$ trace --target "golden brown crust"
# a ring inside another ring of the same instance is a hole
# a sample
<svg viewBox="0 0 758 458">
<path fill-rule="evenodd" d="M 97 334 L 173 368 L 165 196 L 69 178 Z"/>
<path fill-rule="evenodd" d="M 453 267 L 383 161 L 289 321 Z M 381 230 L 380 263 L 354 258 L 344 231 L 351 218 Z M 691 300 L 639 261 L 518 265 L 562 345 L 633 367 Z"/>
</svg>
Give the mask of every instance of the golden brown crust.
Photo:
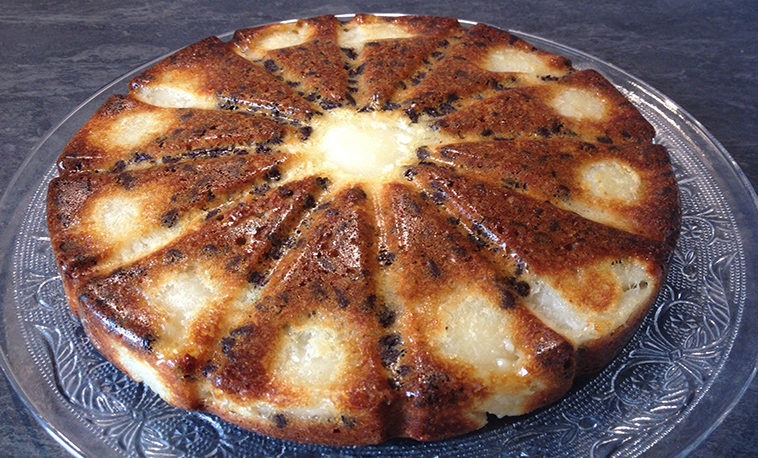
<svg viewBox="0 0 758 458">
<path fill-rule="evenodd" d="M 297 21 L 295 28 L 305 28 L 309 31 L 307 41 L 299 45 L 267 51 L 259 61 L 269 73 L 282 78 L 301 95 L 307 100 L 318 104 L 321 109 L 328 110 L 343 105 L 351 100 L 348 90 L 348 77 L 342 52 L 337 44 L 337 35 L 340 22 L 331 15 Z M 236 31 L 231 45 L 243 50 L 255 47 L 259 39 L 264 37 L 272 26 L 265 26 L 256 28 Z"/>
<path fill-rule="evenodd" d="M 177 52 L 136 77 L 130 83 L 131 91 L 137 91 L 162 81 L 162 78 L 182 78 L 189 74 L 192 79 L 198 79 L 197 88 L 202 94 L 215 98 L 219 107 L 240 109 L 268 115 L 275 119 L 299 122 L 308 120 L 316 110 L 286 85 L 269 74 L 262 66 L 254 65 L 235 53 L 228 44 L 215 37 L 210 37 Z"/>
<path fill-rule="evenodd" d="M 60 176 L 49 184 L 47 224 L 70 308 L 79 316 L 90 339 L 106 358 L 180 408 L 206 410 L 253 431 L 298 442 L 343 445 L 376 443 L 395 437 L 435 441 L 474 430 L 487 423 L 488 415 L 521 415 L 556 401 L 570 389 L 576 375 L 599 371 L 619 352 L 639 326 L 661 286 L 678 235 L 680 203 L 666 149 L 651 142 L 655 132 L 633 105 L 596 71 L 576 71 L 567 59 L 537 49 L 512 34 L 484 25 L 464 27 L 452 18 L 358 15 L 345 23 L 330 15 L 237 31 L 230 44 L 212 37 L 180 50 L 132 80 L 130 94 L 111 97 L 70 141 L 59 158 Z M 341 157 L 317 130 L 343 125 L 353 115 L 357 132 L 370 123 L 416 148 L 375 174 L 340 170 Z M 427 143 L 415 145 L 414 131 Z"/>
<path fill-rule="evenodd" d="M 110 97 L 68 143 L 58 161 L 60 174 L 64 175 L 86 171 L 107 171 L 116 173 L 129 167 L 153 165 L 183 157 L 194 158 L 211 157 L 229 154 L 267 150 L 294 134 L 294 129 L 273 122 L 236 113 L 214 110 L 162 108 L 141 102 L 129 96 L 115 95 Z M 162 125 L 161 131 L 149 133 L 135 142 L 119 143 L 117 139 L 110 139 L 101 133 L 117 130 L 119 123 L 135 122 L 135 116 L 154 116 Z"/>
</svg>

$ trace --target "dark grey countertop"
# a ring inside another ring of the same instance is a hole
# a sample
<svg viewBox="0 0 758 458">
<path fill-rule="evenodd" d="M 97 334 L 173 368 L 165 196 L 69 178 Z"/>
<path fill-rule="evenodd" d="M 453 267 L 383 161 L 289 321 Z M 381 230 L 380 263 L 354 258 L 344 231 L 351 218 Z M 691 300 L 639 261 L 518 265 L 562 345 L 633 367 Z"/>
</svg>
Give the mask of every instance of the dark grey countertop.
<svg viewBox="0 0 758 458">
<path fill-rule="evenodd" d="M 534 34 L 588 52 L 633 74 L 671 98 L 691 114 L 722 143 L 755 186 L 758 182 L 758 5 L 755 1 L 716 1 L 662 0 L 654 2 L 620 1 L 565 2 L 552 0 L 539 2 L 499 2 L 491 0 L 386 1 L 345 1 L 307 2 L 291 0 L 207 2 L 196 0 L 136 2 L 123 0 L 19 1 L 5 0 L 0 9 L 0 191 L 4 192 L 15 172 L 46 132 L 100 87 L 153 58 L 209 36 L 257 24 L 329 13 L 370 12 L 398 12 L 453 16 Z M 47 435 L 0 374 L 0 457 L 68 457 L 67 452 Z M 695 457 L 730 456 L 758 456 L 758 382 L 754 382 L 724 422 L 691 454 Z"/>
</svg>

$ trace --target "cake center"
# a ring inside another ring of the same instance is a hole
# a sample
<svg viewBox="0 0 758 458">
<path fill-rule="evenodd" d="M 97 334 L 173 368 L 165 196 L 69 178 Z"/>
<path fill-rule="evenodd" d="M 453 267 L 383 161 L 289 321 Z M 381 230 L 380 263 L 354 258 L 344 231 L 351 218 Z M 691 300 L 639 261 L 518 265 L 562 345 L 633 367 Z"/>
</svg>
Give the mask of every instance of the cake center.
<svg viewBox="0 0 758 458">
<path fill-rule="evenodd" d="M 416 150 L 421 146 L 438 143 L 437 134 L 427 126 L 413 123 L 399 111 L 360 113 L 351 108 L 342 108 L 329 111 L 314 121 L 313 125 L 314 129 L 307 148 L 302 151 L 310 151 L 311 159 L 318 168 L 325 168 L 344 178 L 380 179 L 379 177 L 391 172 L 397 167 L 411 163 L 415 157 Z"/>
</svg>

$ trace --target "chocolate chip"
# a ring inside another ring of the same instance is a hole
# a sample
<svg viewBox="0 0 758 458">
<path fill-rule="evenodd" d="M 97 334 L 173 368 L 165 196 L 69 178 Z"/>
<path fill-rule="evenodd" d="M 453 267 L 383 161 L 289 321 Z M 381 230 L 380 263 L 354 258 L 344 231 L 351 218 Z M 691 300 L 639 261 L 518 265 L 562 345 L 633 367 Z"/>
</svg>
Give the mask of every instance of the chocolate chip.
<svg viewBox="0 0 758 458">
<path fill-rule="evenodd" d="M 344 308 L 348 306 L 350 303 L 350 301 L 342 290 L 335 288 L 335 295 L 337 299 L 338 305 L 340 308 Z"/>
<path fill-rule="evenodd" d="M 307 194 L 304 198 L 303 207 L 306 209 L 311 209 L 316 207 L 316 202 L 315 197 L 311 194 Z"/>
<path fill-rule="evenodd" d="M 267 281 L 266 282 L 266 277 L 263 273 L 255 271 L 251 271 L 248 275 L 248 282 L 256 286 L 261 287 L 265 285 Z"/>
<path fill-rule="evenodd" d="M 409 166 L 404 173 L 405 178 L 409 181 L 412 181 L 414 178 L 418 173 L 418 169 L 412 166 Z"/>
<path fill-rule="evenodd" d="M 134 188 L 138 179 L 130 174 L 126 172 L 119 174 L 116 178 L 116 182 L 120 184 L 125 190 L 130 190 Z"/>
<path fill-rule="evenodd" d="M 384 328 L 388 328 L 394 323 L 396 319 L 396 313 L 390 310 L 385 310 L 380 313 L 379 317 L 379 321 L 380 325 Z"/>
<path fill-rule="evenodd" d="M 397 347 L 402 346 L 402 338 L 396 334 L 390 334 L 383 337 L 379 340 L 380 352 L 383 367 L 389 367 L 395 364 L 405 351 Z"/>
<path fill-rule="evenodd" d="M 287 417 L 283 414 L 275 414 L 272 418 L 272 419 L 274 423 L 277 428 L 282 429 L 286 427 L 288 422 Z"/>
<path fill-rule="evenodd" d="M 255 327 L 251 324 L 247 324 L 233 330 L 230 334 L 231 337 L 236 338 L 243 336 L 249 336 L 253 335 L 255 331 Z"/>
<path fill-rule="evenodd" d="M 511 291 L 504 288 L 501 292 L 501 297 L 500 306 L 504 309 L 510 309 L 514 307 L 516 303 L 516 299 Z"/>
<path fill-rule="evenodd" d="M 224 337 L 220 342 L 221 348 L 222 346 L 222 351 L 224 355 L 229 356 L 233 354 L 233 352 L 232 351 L 236 344 L 236 340 L 234 338 L 230 337 Z"/>
<path fill-rule="evenodd" d="M 529 295 L 530 291 L 530 284 L 524 281 L 518 281 L 515 285 L 515 289 L 517 294 L 523 297 L 525 297 Z"/>
<path fill-rule="evenodd" d="M 178 212 L 176 209 L 172 209 L 163 214 L 161 218 L 161 222 L 163 226 L 169 228 L 174 227 L 178 219 Z"/>
<path fill-rule="evenodd" d="M 596 138 L 599 143 L 608 144 L 612 144 L 613 142 L 613 141 L 610 137 L 606 136 L 600 136 Z"/>
<path fill-rule="evenodd" d="M 272 59 L 268 59 L 264 61 L 263 65 L 267 72 L 272 73 L 279 71 L 279 67 Z"/>
<path fill-rule="evenodd" d="M 166 264 L 170 264 L 182 259 L 184 256 L 182 252 L 178 250 L 174 249 L 169 249 L 165 252 L 164 256 L 164 260 Z"/>
<path fill-rule="evenodd" d="M 314 129 L 310 126 L 306 126 L 299 129 L 300 133 L 300 139 L 304 141 L 308 139 L 312 133 Z"/>
<path fill-rule="evenodd" d="M 281 178 L 281 173 L 278 168 L 274 167 L 274 168 L 270 169 L 266 174 L 267 179 L 274 181 L 279 181 Z"/>
<path fill-rule="evenodd" d="M 385 249 L 379 251 L 377 259 L 380 265 L 384 266 L 388 266 L 392 265 L 396 258 L 395 254 Z"/>
<path fill-rule="evenodd" d="M 428 272 L 431 276 L 435 278 L 439 278 L 441 275 L 439 268 L 434 260 L 430 259 L 426 261 L 427 269 L 428 267 Z"/>
</svg>

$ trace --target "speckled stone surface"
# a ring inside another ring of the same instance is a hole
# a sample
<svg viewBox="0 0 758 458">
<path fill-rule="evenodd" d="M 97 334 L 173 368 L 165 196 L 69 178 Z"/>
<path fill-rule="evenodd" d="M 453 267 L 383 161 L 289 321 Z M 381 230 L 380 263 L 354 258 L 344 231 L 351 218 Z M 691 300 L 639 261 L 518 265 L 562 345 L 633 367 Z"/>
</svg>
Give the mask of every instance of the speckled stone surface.
<svg viewBox="0 0 758 458">
<path fill-rule="evenodd" d="M 617 1 L 566 2 L 551 0 L 539 2 L 507 2 L 467 0 L 407 1 L 343 1 L 307 2 L 293 0 L 207 2 L 198 0 L 135 2 L 120 0 L 74 0 L 63 2 L 6 0 L 0 10 L 0 193 L 9 186 L 13 175 L 45 133 L 97 89 L 130 70 L 158 56 L 209 36 L 261 23 L 331 13 L 368 12 L 397 12 L 453 16 L 535 34 L 589 53 L 630 72 L 670 97 L 698 120 L 725 146 L 755 187 L 758 182 L 758 4 L 754 1 L 716 1 L 662 0 L 655 2 Z M 13 391 L 4 376 L 0 375 L 0 457 L 64 457 L 70 454 L 44 431 Z M 753 382 L 738 405 L 691 456 L 696 457 L 758 456 L 758 382 Z"/>
</svg>

